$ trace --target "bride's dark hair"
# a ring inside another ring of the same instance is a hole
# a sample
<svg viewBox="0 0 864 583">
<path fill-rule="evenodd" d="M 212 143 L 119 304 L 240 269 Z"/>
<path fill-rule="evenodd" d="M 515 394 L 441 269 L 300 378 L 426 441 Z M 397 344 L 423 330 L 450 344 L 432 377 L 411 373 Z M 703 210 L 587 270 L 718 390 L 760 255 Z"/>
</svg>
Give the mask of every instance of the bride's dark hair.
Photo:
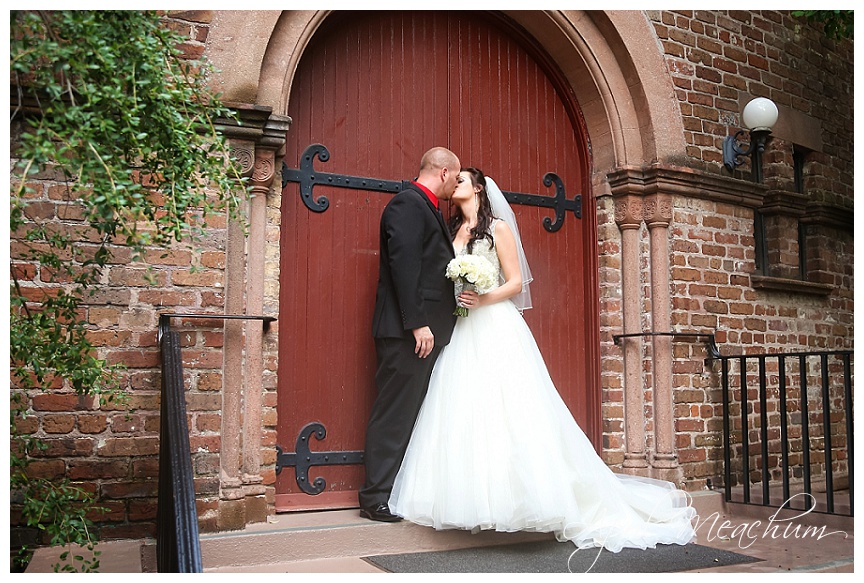
<svg viewBox="0 0 864 583">
<path fill-rule="evenodd" d="M 467 249 L 469 253 L 472 251 L 474 242 L 481 239 L 486 238 L 490 239 L 490 244 L 494 244 L 494 240 L 489 228 L 492 222 L 493 218 L 492 210 L 486 189 L 486 181 L 485 176 L 481 170 L 472 167 L 462 168 L 463 171 L 468 173 L 475 188 L 478 184 L 481 188 L 478 194 L 478 211 L 477 224 L 471 231 L 471 237 L 467 245 Z M 450 220 L 449 225 L 452 240 L 458 232 L 464 221 L 464 217 L 458 207 L 456 213 Z"/>
</svg>

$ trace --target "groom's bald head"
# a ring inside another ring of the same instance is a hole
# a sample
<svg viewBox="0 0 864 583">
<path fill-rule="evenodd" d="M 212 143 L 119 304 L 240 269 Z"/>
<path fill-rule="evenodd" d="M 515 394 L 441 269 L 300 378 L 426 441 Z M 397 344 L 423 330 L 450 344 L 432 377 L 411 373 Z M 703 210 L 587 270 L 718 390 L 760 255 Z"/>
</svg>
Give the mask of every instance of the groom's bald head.
<svg viewBox="0 0 864 583">
<path fill-rule="evenodd" d="M 449 149 L 442 147 L 434 147 L 427 151 L 421 158 L 420 169 L 417 180 L 432 191 L 439 199 L 448 200 L 452 195 L 456 187 L 458 177 L 461 167 L 458 157 Z"/>
<path fill-rule="evenodd" d="M 457 156 L 453 152 L 446 148 L 442 147 L 434 147 L 426 152 L 421 159 L 420 166 L 420 171 L 421 175 L 425 171 L 433 171 L 446 168 L 450 170 L 454 170 L 458 173 L 460 169 L 460 163 Z"/>
</svg>

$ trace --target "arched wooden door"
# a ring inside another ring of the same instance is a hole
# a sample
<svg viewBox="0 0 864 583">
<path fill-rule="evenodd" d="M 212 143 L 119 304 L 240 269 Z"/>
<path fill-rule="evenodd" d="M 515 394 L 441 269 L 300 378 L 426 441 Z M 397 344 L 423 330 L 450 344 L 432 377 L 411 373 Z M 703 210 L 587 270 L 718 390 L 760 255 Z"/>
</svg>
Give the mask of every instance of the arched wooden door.
<svg viewBox="0 0 864 583">
<path fill-rule="evenodd" d="M 560 177 L 568 199 L 583 194 L 581 219 L 569 210 L 561 227 L 552 233 L 543 226 L 544 218 L 556 216 L 553 209 L 514 204 L 535 283 L 531 286 L 535 308 L 525 313 L 557 387 L 577 421 L 600 450 L 599 355 L 595 209 L 590 195 L 588 146 L 577 105 L 542 54 L 517 28 L 490 14 L 462 12 L 363 12 L 330 16 L 307 47 L 293 82 L 288 113 L 294 121 L 287 137 L 286 166 L 299 169 L 303 151 L 314 142 L 325 145 L 331 155 L 328 161 L 311 160 L 317 172 L 398 180 L 415 177 L 420 157 L 430 146 L 443 145 L 457 153 L 464 166 L 479 166 L 505 190 L 554 197 L 557 188 L 544 185 L 544 174 L 554 171 Z M 277 478 L 277 510 L 353 506 L 364 477 L 362 465 L 337 463 L 363 449 L 366 422 L 376 391 L 374 384 L 375 353 L 370 330 L 377 276 L 379 217 L 391 194 L 316 185 L 313 198 L 326 197 L 330 205 L 322 212 L 311 210 L 301 199 L 299 183 L 289 182 L 282 196 L 277 442 L 285 452 L 298 452 L 293 461 L 329 464 L 301 471 L 306 489 L 315 478 L 324 478 L 323 492 L 310 496 L 298 485 L 294 466 L 283 467 Z M 536 441 L 538 455 L 543 455 L 543 426 L 524 438 Z M 297 436 L 314 421 L 326 429 L 324 434 Z M 330 452 L 325 460 L 301 451 Z"/>
</svg>

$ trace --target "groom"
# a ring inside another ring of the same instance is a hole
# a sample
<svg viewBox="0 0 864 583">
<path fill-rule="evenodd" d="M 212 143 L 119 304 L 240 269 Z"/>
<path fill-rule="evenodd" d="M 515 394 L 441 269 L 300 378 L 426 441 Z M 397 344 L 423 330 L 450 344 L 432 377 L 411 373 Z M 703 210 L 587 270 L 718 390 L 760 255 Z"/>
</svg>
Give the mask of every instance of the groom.
<svg viewBox="0 0 864 583">
<path fill-rule="evenodd" d="M 449 200 L 455 190 L 461 165 L 455 154 L 446 148 L 436 147 L 426 152 L 421 159 L 419 176 L 389 202 L 383 212 L 380 224 L 380 262 L 373 326 L 378 365 L 376 376 L 378 394 L 368 422 L 364 457 L 366 480 L 359 492 L 360 515 L 371 520 L 393 522 L 402 520 L 391 513 L 387 504 L 394 481 L 405 453 L 414 424 L 427 390 L 433 366 L 443 346 L 449 343 L 456 319 L 453 313 L 456 307 L 452 282 L 445 277 L 445 270 L 454 253 L 448 229 L 438 207 L 440 200 Z"/>
</svg>

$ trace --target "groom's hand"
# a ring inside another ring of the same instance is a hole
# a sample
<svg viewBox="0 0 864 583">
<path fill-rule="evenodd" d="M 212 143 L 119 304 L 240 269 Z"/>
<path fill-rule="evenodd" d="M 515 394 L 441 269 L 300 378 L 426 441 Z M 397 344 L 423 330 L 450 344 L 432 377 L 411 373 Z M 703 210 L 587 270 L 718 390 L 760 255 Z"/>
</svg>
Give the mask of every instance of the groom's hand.
<svg viewBox="0 0 864 583">
<path fill-rule="evenodd" d="M 412 330 L 416 342 L 415 349 L 415 353 L 421 358 L 427 357 L 431 352 L 434 347 L 434 336 L 428 325 L 423 327 Z"/>
</svg>

